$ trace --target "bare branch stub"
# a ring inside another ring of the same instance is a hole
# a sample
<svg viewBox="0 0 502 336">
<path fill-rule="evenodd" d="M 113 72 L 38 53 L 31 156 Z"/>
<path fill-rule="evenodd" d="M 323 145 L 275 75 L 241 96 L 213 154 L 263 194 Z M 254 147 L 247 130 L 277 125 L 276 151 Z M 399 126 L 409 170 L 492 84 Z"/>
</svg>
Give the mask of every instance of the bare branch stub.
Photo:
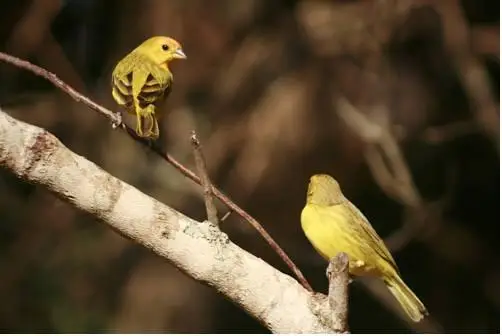
<svg viewBox="0 0 502 336">
<path fill-rule="evenodd" d="M 327 270 L 327 274 L 329 282 L 328 302 L 333 315 L 332 323 L 333 323 L 332 328 L 338 332 L 343 333 L 348 333 L 348 327 L 347 321 L 348 315 L 348 295 L 349 275 L 348 271 L 349 267 L 349 258 L 347 254 L 342 252 L 338 254 L 333 258 L 331 259 Z"/>
<path fill-rule="evenodd" d="M 213 187 L 208 174 L 206 166 L 206 162 L 203 154 L 200 142 L 195 131 L 192 131 L 191 137 L 190 137 L 193 148 L 196 167 L 200 178 L 203 189 L 203 194 L 206 210 L 208 220 L 215 225 L 219 225 L 217 210 L 214 202 L 213 195 Z"/>
</svg>

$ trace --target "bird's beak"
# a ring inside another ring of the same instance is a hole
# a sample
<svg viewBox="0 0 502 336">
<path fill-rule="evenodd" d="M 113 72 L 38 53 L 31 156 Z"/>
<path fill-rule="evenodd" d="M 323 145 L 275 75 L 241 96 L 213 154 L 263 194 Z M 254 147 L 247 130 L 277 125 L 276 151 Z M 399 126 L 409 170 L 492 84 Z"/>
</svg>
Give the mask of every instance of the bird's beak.
<svg viewBox="0 0 502 336">
<path fill-rule="evenodd" d="M 186 59 L 187 57 L 181 48 L 178 48 L 174 53 L 174 58 L 181 59 Z"/>
</svg>

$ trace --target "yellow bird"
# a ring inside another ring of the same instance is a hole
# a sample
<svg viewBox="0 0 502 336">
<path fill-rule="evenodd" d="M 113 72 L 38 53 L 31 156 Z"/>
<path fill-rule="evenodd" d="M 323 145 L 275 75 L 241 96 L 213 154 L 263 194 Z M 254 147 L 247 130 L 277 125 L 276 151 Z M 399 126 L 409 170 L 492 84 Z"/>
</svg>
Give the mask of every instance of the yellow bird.
<svg viewBox="0 0 502 336">
<path fill-rule="evenodd" d="M 424 305 L 400 277 L 397 265 L 383 242 L 364 215 L 344 196 L 337 181 L 329 175 L 319 174 L 311 177 L 308 188 L 306 205 L 303 209 L 301 215 L 301 225 L 306 236 L 313 246 L 328 261 L 342 251 L 349 255 L 349 273 L 354 276 L 372 276 L 381 278 L 407 314 L 413 321 L 418 322 L 428 313 Z"/>
<path fill-rule="evenodd" d="M 175 59 L 187 59 L 179 42 L 171 38 L 162 36 L 155 36 L 145 41 L 121 60 L 116 66 L 112 74 L 112 95 L 116 102 L 125 108 L 127 112 L 136 116 L 136 132 L 138 136 L 153 139 L 157 139 L 159 135 L 159 129 L 155 111 L 155 104 L 168 96 L 171 91 L 174 77 L 168 67 L 169 62 Z"/>
</svg>

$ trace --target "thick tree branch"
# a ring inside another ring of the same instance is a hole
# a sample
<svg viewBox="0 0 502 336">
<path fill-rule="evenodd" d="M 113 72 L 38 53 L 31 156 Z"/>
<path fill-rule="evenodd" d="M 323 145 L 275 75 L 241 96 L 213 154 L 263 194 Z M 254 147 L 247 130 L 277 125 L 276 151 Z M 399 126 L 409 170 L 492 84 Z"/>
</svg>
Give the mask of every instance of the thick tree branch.
<svg viewBox="0 0 502 336">
<path fill-rule="evenodd" d="M 284 274 L 232 243 L 226 234 L 208 221 L 200 223 L 142 193 L 135 188 L 114 177 L 83 157 L 72 152 L 51 134 L 42 129 L 17 120 L 0 111 L 0 165 L 24 180 L 45 187 L 63 200 L 99 219 L 121 234 L 153 251 L 160 256 L 165 258 L 189 276 L 214 288 L 240 306 L 273 332 L 278 333 L 332 332 L 311 309 L 313 296 L 291 277 Z"/>
</svg>

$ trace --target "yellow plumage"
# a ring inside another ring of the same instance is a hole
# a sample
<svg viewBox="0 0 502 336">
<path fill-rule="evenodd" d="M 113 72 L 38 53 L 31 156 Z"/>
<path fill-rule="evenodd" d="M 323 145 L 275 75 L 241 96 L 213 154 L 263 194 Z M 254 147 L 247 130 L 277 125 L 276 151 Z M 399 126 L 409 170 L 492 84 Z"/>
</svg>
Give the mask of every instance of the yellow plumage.
<svg viewBox="0 0 502 336">
<path fill-rule="evenodd" d="M 400 277 L 396 263 L 382 240 L 362 213 L 348 200 L 344 196 L 337 181 L 329 175 L 313 175 L 310 180 L 307 195 L 307 202 L 301 214 L 301 222 L 303 231 L 313 246 L 325 259 L 329 260 L 341 252 L 345 252 L 349 257 L 349 274 L 356 276 L 372 276 L 381 278 L 407 314 L 415 322 L 420 321 L 427 313 L 425 306 L 407 286 Z"/>
<path fill-rule="evenodd" d="M 155 113 L 156 104 L 163 98 L 167 97 L 172 88 L 173 76 L 168 67 L 168 63 L 175 59 L 185 59 L 186 57 L 179 43 L 173 39 L 161 36 L 157 36 L 148 39 L 127 55 L 117 64 L 112 74 L 112 95 L 116 102 L 125 108 L 128 113 L 136 115 L 136 133 L 141 137 L 156 139 L 159 135 L 158 123 Z"/>
</svg>

